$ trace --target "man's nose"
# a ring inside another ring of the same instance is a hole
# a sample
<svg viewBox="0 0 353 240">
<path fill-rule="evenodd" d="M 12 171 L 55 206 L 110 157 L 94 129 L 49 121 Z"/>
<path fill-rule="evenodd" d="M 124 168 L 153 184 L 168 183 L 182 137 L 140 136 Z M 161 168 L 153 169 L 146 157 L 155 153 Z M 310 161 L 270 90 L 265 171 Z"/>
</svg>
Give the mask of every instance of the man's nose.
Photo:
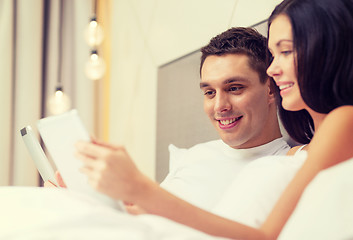
<svg viewBox="0 0 353 240">
<path fill-rule="evenodd" d="M 217 96 L 215 98 L 215 104 L 214 108 L 215 112 L 219 112 L 219 113 L 227 111 L 231 109 L 231 104 L 230 104 L 228 95 L 224 93 L 220 93 L 222 94 L 217 94 Z"/>
</svg>

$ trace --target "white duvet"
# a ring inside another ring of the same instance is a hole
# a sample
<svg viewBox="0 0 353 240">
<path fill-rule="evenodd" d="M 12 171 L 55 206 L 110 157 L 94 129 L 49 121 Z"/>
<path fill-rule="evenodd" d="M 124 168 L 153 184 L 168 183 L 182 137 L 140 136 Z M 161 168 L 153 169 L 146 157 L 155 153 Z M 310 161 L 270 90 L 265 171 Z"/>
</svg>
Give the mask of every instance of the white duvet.
<svg viewBox="0 0 353 240">
<path fill-rule="evenodd" d="M 131 240 L 149 239 L 153 240 L 166 239 L 191 239 L 195 240 L 200 239 L 222 239 L 216 238 L 161 217 L 150 215 L 133 216 L 98 204 L 85 196 L 74 193 L 67 190 L 25 187 L 0 187 L 0 240 L 10 240 L 14 239 L 37 240 L 47 239 L 54 240 L 79 240 L 83 239 L 87 240 L 91 239 L 98 240 L 118 239 Z"/>
<path fill-rule="evenodd" d="M 83 239 L 88 240 L 92 239 L 103 240 L 111 239 L 138 240 L 145 239 L 157 240 L 166 239 L 170 240 L 179 239 L 201 240 L 220 239 L 195 230 L 161 217 L 150 215 L 133 216 L 118 211 L 106 206 L 98 204 L 95 200 L 64 189 L 20 187 L 0 187 L 0 240 L 11 240 L 15 239 L 36 240 L 48 239 L 53 240 Z M 324 240 L 340 240 L 353 239 L 353 159 L 321 172 L 309 185 L 304 192 L 294 212 L 278 238 L 284 240 L 294 239 L 307 240 L 317 239 Z M 245 199 L 257 192 L 259 179 L 263 181 L 268 178 L 260 174 L 249 174 L 260 172 L 253 165 L 249 165 L 246 176 L 255 177 L 251 181 L 247 181 L 247 191 L 242 191 Z M 255 198 L 261 204 L 264 196 L 273 194 L 272 187 L 267 188 L 261 187 L 263 196 Z M 272 168 L 262 168 L 261 172 L 275 174 Z M 248 212 L 250 220 L 255 218 L 260 213 L 256 212 Z M 272 176 L 268 186 L 274 184 L 276 179 Z M 279 170 L 278 178 L 283 180 L 283 172 Z M 259 159 L 258 167 L 263 166 L 263 160 Z M 237 181 L 243 180 L 248 178 L 243 178 Z"/>
</svg>

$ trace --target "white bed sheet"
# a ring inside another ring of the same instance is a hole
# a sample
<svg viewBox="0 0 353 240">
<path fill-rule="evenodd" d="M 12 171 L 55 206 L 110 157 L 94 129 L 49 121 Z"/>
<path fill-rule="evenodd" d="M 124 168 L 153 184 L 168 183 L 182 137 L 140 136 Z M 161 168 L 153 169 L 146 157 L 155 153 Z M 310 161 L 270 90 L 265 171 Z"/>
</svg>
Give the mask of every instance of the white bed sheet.
<svg viewBox="0 0 353 240">
<path fill-rule="evenodd" d="M 176 239 L 209 240 L 224 239 L 211 236 L 158 216 L 150 215 L 132 216 L 101 204 L 95 200 L 68 190 L 51 188 L 11 187 L 0 187 L 0 240 L 37 240 L 48 239 L 55 240 L 92 239 L 107 240 L 111 239 L 138 240 L 144 239 L 158 240 L 165 239 L 172 240 Z M 345 162 L 321 172 L 306 189 L 296 209 L 278 239 L 338 239 L 342 240 L 353 239 L 353 158 Z"/>
<path fill-rule="evenodd" d="M 169 239 L 167 240 L 180 239 L 207 240 L 224 239 L 211 236 L 158 216 L 148 215 L 133 216 L 102 205 L 82 195 L 66 190 L 41 188 L 23 187 L 0 187 L 0 240 L 27 239 L 25 240 L 57 239 L 63 240 L 80 239 L 104 240 L 111 239 L 137 240 L 144 239 L 150 240 Z"/>
</svg>

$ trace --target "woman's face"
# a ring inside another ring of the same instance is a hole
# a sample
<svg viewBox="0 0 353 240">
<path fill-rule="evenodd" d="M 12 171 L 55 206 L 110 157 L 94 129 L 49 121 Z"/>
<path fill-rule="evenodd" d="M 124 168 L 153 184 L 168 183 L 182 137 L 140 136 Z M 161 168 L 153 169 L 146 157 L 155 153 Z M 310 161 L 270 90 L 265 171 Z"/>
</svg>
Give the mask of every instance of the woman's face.
<svg viewBox="0 0 353 240">
<path fill-rule="evenodd" d="M 280 93 L 282 97 L 282 105 L 284 109 L 291 111 L 299 111 L 307 107 L 302 98 L 299 89 L 296 71 L 295 56 L 296 52 L 294 51 L 293 44 L 292 27 L 289 18 L 285 15 L 280 15 L 275 18 L 270 26 L 268 46 L 273 58 L 273 60 L 266 73 L 273 78 L 280 89 Z"/>
</svg>

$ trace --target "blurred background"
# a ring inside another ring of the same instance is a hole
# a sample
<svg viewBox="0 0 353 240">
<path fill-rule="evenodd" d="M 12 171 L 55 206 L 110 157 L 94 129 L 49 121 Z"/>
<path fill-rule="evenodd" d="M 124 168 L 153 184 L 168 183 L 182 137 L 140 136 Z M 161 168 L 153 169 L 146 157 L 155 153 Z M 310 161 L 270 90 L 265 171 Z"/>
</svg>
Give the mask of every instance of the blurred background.
<svg viewBox="0 0 353 240">
<path fill-rule="evenodd" d="M 172 104 L 160 96 L 177 91 L 182 98 L 184 93 L 170 87 L 168 83 L 161 84 L 162 79 L 168 78 L 167 66 L 178 64 L 207 44 L 212 37 L 231 27 L 240 26 L 254 26 L 264 22 L 280 0 L 133 0 L 0 0 L 0 71 L 1 75 L 0 102 L 1 118 L 0 157 L 0 186 L 40 186 L 40 178 L 21 138 L 19 130 L 26 125 L 31 125 L 35 130 L 38 119 L 65 111 L 72 108 L 78 109 L 80 117 L 91 134 L 98 138 L 118 144 L 124 144 L 140 170 L 153 179 L 161 180 L 168 166 L 156 163 L 158 148 L 158 126 L 163 124 L 157 119 L 164 113 L 157 109 L 168 109 Z M 193 129 L 184 129 L 189 134 L 198 136 L 198 132 L 193 133 Z M 193 63 L 198 73 L 198 56 Z M 205 139 L 196 137 L 195 141 L 199 142 Z M 198 88 L 198 79 L 192 84 Z M 181 88 L 187 88 L 181 80 Z M 204 131 L 212 131 L 211 127 L 207 127 Z M 181 147 L 190 147 L 191 142 Z M 175 143 L 164 140 L 164 144 Z M 195 98 L 202 99 L 201 94 Z M 183 72 L 183 68 L 176 70 Z"/>
</svg>

